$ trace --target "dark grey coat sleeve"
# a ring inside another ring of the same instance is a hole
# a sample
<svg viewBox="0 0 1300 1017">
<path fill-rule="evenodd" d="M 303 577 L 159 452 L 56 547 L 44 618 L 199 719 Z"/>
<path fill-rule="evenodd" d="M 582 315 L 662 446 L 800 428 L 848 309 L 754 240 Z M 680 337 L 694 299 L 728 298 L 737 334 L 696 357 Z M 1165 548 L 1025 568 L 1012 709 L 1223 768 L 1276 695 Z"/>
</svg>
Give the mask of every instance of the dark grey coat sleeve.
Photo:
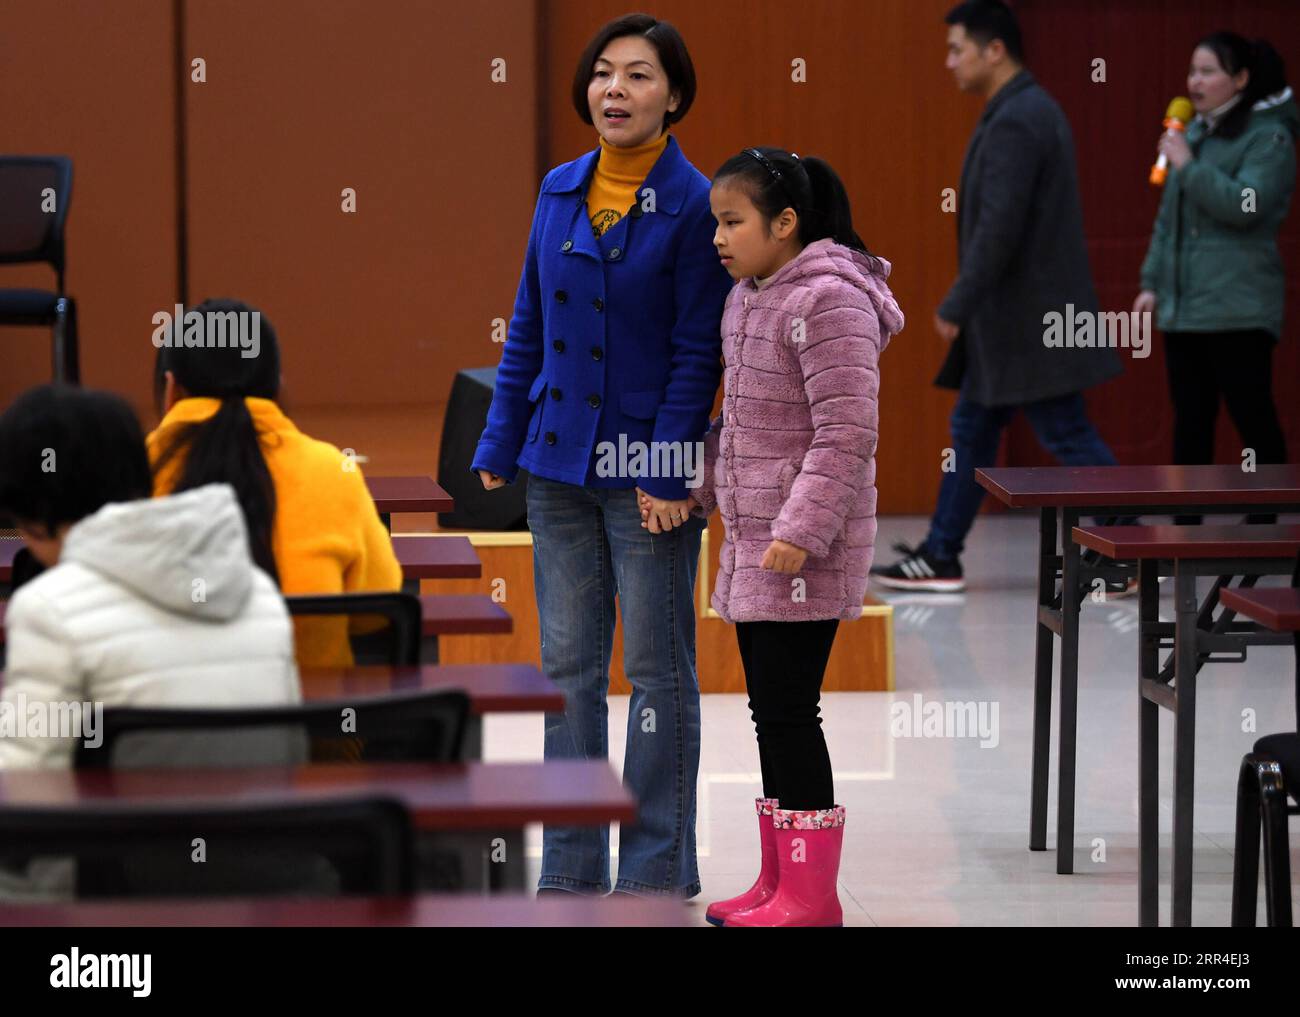
<svg viewBox="0 0 1300 1017">
<path fill-rule="evenodd" d="M 982 123 L 968 153 L 959 200 L 959 273 L 937 313 L 960 326 L 967 356 L 962 391 L 969 399 L 986 406 L 1018 405 L 1081 390 L 1120 373 L 1120 360 L 1112 348 L 1062 349 L 1045 347 L 1045 314 L 1098 310 L 1084 235 L 1072 137 L 1063 112 L 1046 92 L 1030 82 L 1006 86 L 1012 89 Z"/>
<path fill-rule="evenodd" d="M 1004 116 L 992 120 L 986 127 L 980 142 L 981 151 L 978 207 L 970 209 L 971 225 L 968 236 L 963 238 L 959 275 L 938 310 L 943 319 L 963 324 L 979 300 L 987 297 L 1003 278 L 1015 252 L 1024 243 L 1031 196 L 1041 157 L 1040 146 L 1026 122 Z"/>
</svg>

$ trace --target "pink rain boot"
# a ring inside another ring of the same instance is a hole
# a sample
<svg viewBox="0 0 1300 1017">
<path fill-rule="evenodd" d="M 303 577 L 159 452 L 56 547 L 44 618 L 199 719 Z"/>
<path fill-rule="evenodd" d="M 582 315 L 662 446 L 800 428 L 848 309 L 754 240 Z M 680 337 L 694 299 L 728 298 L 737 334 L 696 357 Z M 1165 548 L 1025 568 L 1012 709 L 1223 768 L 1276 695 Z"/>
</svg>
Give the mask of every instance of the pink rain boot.
<svg viewBox="0 0 1300 1017">
<path fill-rule="evenodd" d="M 776 892 L 763 903 L 751 908 L 734 912 L 725 918 L 725 927 L 818 927 L 842 925 L 842 911 L 837 892 L 837 883 L 842 847 L 845 810 L 843 805 L 819 811 L 774 810 L 773 820 L 779 873 Z"/>
<path fill-rule="evenodd" d="M 759 875 L 751 888 L 741 895 L 708 905 L 706 920 L 716 926 L 721 926 L 729 915 L 735 911 L 754 907 L 766 901 L 777 888 L 778 867 L 775 852 L 776 835 L 773 823 L 773 812 L 779 803 L 777 799 L 757 798 L 756 804 L 759 826 L 761 850 L 761 866 Z"/>
</svg>

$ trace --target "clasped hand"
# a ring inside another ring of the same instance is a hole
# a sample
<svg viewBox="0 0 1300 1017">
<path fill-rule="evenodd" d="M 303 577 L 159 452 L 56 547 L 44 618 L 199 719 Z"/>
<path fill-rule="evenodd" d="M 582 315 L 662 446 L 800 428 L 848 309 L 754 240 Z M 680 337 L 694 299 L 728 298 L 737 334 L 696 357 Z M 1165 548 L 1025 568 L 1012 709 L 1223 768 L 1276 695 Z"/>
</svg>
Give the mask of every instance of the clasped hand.
<svg viewBox="0 0 1300 1017">
<path fill-rule="evenodd" d="M 681 501 L 668 501 L 655 498 L 637 487 L 637 493 L 642 519 L 642 526 L 652 533 L 659 533 L 683 523 L 691 510 L 699 504 L 689 495 Z M 807 551 L 785 541 L 774 539 L 766 550 L 761 563 L 762 568 L 784 573 L 794 574 L 801 571 L 807 556 Z"/>
<path fill-rule="evenodd" d="M 680 500 L 667 500 L 654 497 L 637 487 L 636 491 L 642 520 L 642 527 L 655 534 L 670 530 L 685 523 L 691 510 L 698 505 L 691 496 Z"/>
</svg>

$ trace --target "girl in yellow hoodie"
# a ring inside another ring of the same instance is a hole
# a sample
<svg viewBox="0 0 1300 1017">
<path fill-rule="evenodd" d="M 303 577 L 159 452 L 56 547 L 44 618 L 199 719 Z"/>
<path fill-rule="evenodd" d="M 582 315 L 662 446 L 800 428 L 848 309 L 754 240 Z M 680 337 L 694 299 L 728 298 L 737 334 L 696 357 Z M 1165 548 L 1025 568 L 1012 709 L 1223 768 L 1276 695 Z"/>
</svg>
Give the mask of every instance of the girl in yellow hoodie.
<svg viewBox="0 0 1300 1017">
<path fill-rule="evenodd" d="M 147 440 L 156 496 L 222 481 L 234 487 L 245 517 L 253 560 L 278 581 L 284 595 L 399 590 L 403 579 L 392 545 L 356 462 L 333 445 L 308 437 L 298 430 L 276 403 L 280 382 L 280 353 L 273 327 L 257 311 L 236 300 L 210 300 L 196 306 L 170 329 L 160 328 L 154 337 L 159 349 L 155 374 L 155 394 L 163 419 Z M 352 663 L 346 619 L 295 618 L 296 656 L 300 667 L 345 666 Z"/>
</svg>

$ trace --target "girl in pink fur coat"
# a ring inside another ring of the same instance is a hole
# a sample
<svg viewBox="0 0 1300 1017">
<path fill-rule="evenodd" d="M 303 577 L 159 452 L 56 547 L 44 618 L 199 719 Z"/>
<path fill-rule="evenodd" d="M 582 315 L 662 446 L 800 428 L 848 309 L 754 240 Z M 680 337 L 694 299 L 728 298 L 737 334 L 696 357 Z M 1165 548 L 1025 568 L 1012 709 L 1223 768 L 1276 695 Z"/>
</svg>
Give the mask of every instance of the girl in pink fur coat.
<svg viewBox="0 0 1300 1017">
<path fill-rule="evenodd" d="M 723 411 L 704 438 L 704 473 L 691 495 L 696 515 L 720 509 L 726 533 L 711 605 L 735 627 L 757 736 L 764 797 L 757 800 L 762 860 L 759 877 L 744 895 L 710 905 L 706 918 L 715 925 L 840 925 L 842 914 L 836 888 L 846 810 L 834 800 L 831 766 L 818 714 L 822 680 L 839 621 L 860 618 L 875 536 L 874 456 L 878 429 L 879 356 L 904 319 L 885 281 L 891 265 L 869 253 L 854 230 L 845 188 L 829 164 L 774 148 L 751 148 L 726 161 L 712 181 L 711 205 L 717 224 L 714 245 L 735 282 L 721 320 L 725 363 Z M 658 532 L 643 504 L 644 526 Z"/>
</svg>

